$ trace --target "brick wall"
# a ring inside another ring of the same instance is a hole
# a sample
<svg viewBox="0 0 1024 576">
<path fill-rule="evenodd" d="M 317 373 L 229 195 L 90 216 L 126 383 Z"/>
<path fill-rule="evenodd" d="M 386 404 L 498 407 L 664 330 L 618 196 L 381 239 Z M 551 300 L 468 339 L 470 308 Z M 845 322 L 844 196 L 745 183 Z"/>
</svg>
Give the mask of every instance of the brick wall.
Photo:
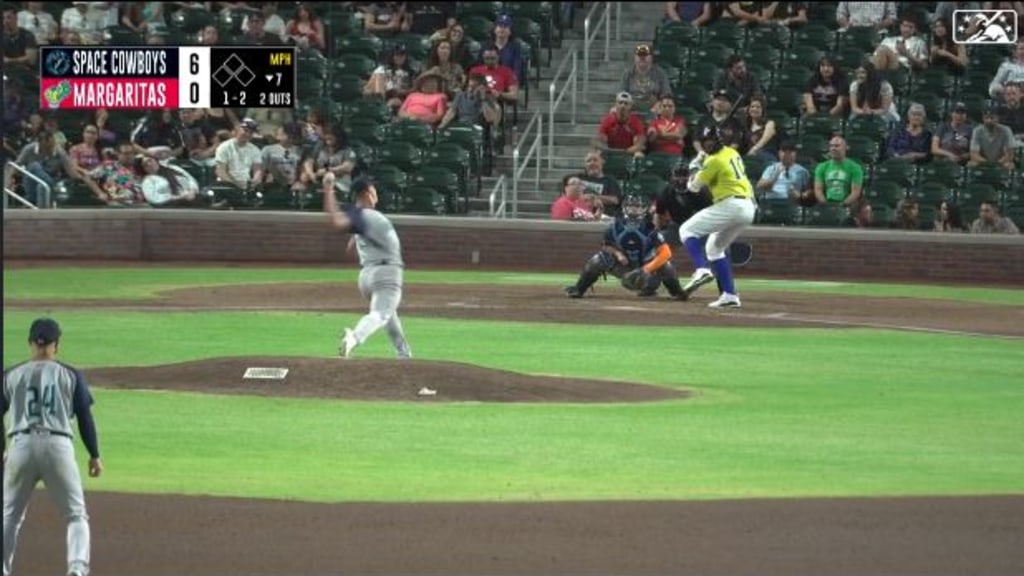
<svg viewBox="0 0 1024 576">
<path fill-rule="evenodd" d="M 151 262 L 181 262 L 352 263 L 343 250 L 348 237 L 331 231 L 323 214 L 154 210 L 58 210 L 40 211 L 10 210 L 4 214 L 4 259 L 141 260 Z M 744 274 L 796 276 L 814 278 L 848 278 L 1014 284 L 1024 283 L 1024 237 L 952 235 L 875 230 L 780 228 L 750 228 L 744 238 L 755 245 L 755 257 Z M 472 268 L 577 272 L 585 258 L 599 245 L 604 225 L 559 222 L 394 216 L 393 220 L 401 236 L 407 264 L 412 268 Z M 690 268 L 681 249 L 675 258 L 685 271 Z"/>
</svg>

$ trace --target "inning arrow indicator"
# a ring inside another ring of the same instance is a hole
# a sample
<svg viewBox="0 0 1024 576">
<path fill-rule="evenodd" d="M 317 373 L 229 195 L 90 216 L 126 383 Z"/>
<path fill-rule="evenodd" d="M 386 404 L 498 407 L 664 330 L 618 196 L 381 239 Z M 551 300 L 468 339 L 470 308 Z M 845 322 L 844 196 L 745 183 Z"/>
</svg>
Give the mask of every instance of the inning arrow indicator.
<svg viewBox="0 0 1024 576">
<path fill-rule="evenodd" d="M 268 82 L 272 82 L 273 77 L 274 79 L 274 74 L 269 74 L 265 75 L 265 77 Z"/>
</svg>

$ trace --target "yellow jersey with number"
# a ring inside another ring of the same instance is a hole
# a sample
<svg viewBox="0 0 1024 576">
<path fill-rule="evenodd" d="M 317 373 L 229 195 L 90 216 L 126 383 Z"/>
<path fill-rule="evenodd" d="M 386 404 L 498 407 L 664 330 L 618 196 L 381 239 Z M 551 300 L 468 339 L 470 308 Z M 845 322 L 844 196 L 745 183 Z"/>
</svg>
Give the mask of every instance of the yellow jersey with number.
<svg viewBox="0 0 1024 576">
<path fill-rule="evenodd" d="M 703 166 L 696 176 L 696 180 L 709 188 L 713 202 L 717 203 L 729 197 L 738 196 L 746 198 L 753 198 L 754 194 L 753 187 L 747 177 L 742 157 L 736 150 L 728 146 L 723 146 L 719 151 L 707 157 L 704 161 Z"/>
</svg>

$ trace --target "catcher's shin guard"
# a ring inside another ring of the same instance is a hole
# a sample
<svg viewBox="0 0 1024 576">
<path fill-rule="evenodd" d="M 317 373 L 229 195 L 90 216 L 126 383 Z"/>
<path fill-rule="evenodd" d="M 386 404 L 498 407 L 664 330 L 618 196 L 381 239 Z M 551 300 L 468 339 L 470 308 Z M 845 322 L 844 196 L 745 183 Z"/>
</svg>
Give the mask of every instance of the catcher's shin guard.
<svg viewBox="0 0 1024 576">
<path fill-rule="evenodd" d="M 585 264 L 575 285 L 575 292 L 582 295 L 605 273 L 612 269 L 615 265 L 615 261 L 614 257 L 607 253 L 602 251 L 593 255 Z"/>
<path fill-rule="evenodd" d="M 662 283 L 670 295 L 675 298 L 685 298 L 686 294 L 683 290 L 679 280 L 677 271 L 671 262 L 667 262 L 659 271 L 659 275 Z"/>
</svg>

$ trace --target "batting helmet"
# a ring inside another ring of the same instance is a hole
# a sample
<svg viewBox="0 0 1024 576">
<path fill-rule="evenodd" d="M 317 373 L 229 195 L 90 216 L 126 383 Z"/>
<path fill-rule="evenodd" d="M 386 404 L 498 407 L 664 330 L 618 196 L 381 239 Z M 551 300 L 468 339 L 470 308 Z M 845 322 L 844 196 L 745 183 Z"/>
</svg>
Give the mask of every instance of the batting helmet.
<svg viewBox="0 0 1024 576">
<path fill-rule="evenodd" d="M 718 127 L 709 125 L 702 128 L 701 132 L 698 136 L 698 140 L 706 154 L 712 154 L 720 150 L 723 146 L 723 137 L 721 131 Z"/>
</svg>

